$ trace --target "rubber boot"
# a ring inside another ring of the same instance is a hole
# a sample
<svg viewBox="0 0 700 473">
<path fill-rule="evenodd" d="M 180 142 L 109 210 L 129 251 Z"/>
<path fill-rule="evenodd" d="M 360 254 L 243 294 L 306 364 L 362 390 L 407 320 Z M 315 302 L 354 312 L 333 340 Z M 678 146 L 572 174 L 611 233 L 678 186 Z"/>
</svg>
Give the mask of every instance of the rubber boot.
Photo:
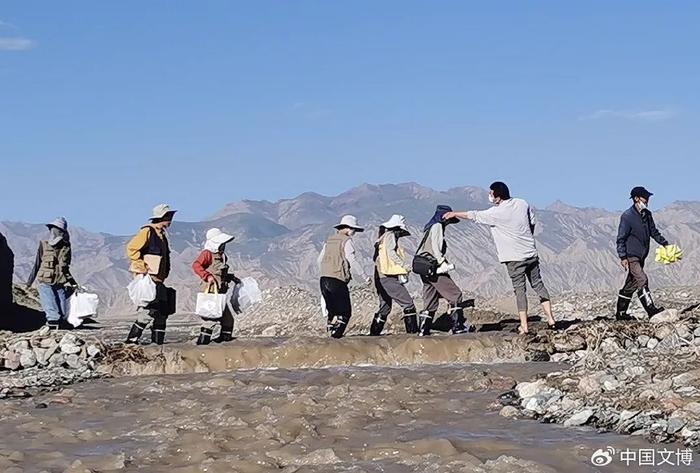
<svg viewBox="0 0 700 473">
<path fill-rule="evenodd" d="M 417 315 L 415 307 L 411 307 L 404 310 L 403 320 L 407 334 L 415 334 L 419 331 Z"/>
<path fill-rule="evenodd" d="M 419 314 L 418 319 L 419 336 L 428 336 L 431 334 L 431 330 L 435 313 L 434 311 L 424 311 Z"/>
<path fill-rule="evenodd" d="M 231 329 L 224 329 L 222 328 L 219 335 L 216 340 L 217 343 L 228 342 L 233 341 L 233 337 L 232 334 L 233 330 Z"/>
<path fill-rule="evenodd" d="M 164 343 L 165 333 L 165 329 L 153 329 L 152 327 L 151 339 L 152 343 L 154 343 L 158 345 L 163 345 Z"/>
<path fill-rule="evenodd" d="M 463 308 L 458 305 L 451 307 L 451 312 L 452 326 L 451 331 L 453 335 L 466 333 L 470 330 L 465 324 L 464 312 Z"/>
<path fill-rule="evenodd" d="M 338 339 L 342 337 L 347 327 L 348 321 L 349 321 L 349 317 L 341 315 L 336 317 L 336 321 L 333 325 L 330 332 L 331 337 Z"/>
<path fill-rule="evenodd" d="M 663 307 L 656 307 L 655 305 L 648 287 L 644 287 L 639 290 L 638 293 L 639 298 L 643 306 L 649 317 L 651 317 L 665 310 Z"/>
<path fill-rule="evenodd" d="M 381 335 L 381 333 L 384 327 L 386 320 L 381 313 L 376 313 L 373 318 L 370 329 L 370 336 L 377 336 Z"/>
<path fill-rule="evenodd" d="M 142 325 L 137 322 L 135 322 L 132 326 L 125 342 L 125 343 L 130 344 L 137 344 L 146 326 Z"/>
<path fill-rule="evenodd" d="M 60 321 L 48 321 L 47 320 L 46 325 L 50 330 L 51 331 L 58 331 L 60 326 Z"/>
<path fill-rule="evenodd" d="M 196 342 L 197 345 L 207 345 L 211 342 L 213 330 L 207 328 L 201 327 L 199 336 Z"/>
<path fill-rule="evenodd" d="M 633 293 L 628 293 L 621 291 L 619 291 L 615 316 L 616 320 L 630 320 L 633 318 L 627 313 L 632 297 Z"/>
</svg>

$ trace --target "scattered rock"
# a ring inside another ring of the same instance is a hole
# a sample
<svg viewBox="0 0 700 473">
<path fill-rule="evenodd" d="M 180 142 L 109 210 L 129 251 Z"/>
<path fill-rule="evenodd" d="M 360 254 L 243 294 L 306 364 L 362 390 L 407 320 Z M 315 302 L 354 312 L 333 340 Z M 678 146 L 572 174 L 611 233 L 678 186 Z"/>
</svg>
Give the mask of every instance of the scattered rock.
<svg viewBox="0 0 700 473">
<path fill-rule="evenodd" d="M 499 415 L 500 415 L 507 418 L 514 418 L 518 417 L 520 412 L 516 407 L 510 406 L 505 406 L 500 410 Z"/>
<path fill-rule="evenodd" d="M 653 324 L 671 323 L 679 321 L 678 311 L 674 309 L 667 309 L 651 317 L 649 321 Z"/>
<path fill-rule="evenodd" d="M 578 426 L 586 424 L 593 415 L 594 413 L 592 410 L 589 409 L 578 412 L 566 420 L 564 423 L 565 426 Z"/>
</svg>

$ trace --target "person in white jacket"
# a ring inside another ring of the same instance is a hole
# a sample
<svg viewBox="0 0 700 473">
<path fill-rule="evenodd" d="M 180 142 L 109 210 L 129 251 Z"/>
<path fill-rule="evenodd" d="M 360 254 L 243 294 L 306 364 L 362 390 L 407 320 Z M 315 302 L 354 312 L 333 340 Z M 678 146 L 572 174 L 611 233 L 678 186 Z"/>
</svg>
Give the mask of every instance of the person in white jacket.
<svg viewBox="0 0 700 473">
<path fill-rule="evenodd" d="M 513 284 L 520 321 L 520 334 L 528 334 L 528 303 L 526 293 L 526 280 L 530 282 L 531 287 L 538 295 L 549 326 L 554 329 L 556 323 L 553 316 L 549 293 L 540 275 L 540 263 L 534 237 L 536 219 L 533 210 L 525 200 L 511 197 L 509 189 L 505 183 L 497 181 L 491 184 L 489 198 L 494 207 L 481 211 L 450 212 L 444 217 L 468 219 L 480 224 L 489 225 L 498 255 L 499 261 L 505 265 Z"/>
<path fill-rule="evenodd" d="M 320 283 L 321 295 L 326 307 L 328 322 L 328 330 L 332 338 L 342 338 L 351 316 L 352 310 L 349 289 L 348 285 L 352 278 L 352 269 L 368 284 L 371 280 L 360 264 L 355 259 L 355 248 L 351 238 L 355 233 L 365 231 L 358 224 L 356 217 L 349 215 L 342 217 L 340 223 L 334 227 L 336 232 L 329 236 L 324 245 L 318 258 L 318 262 L 320 269 Z"/>
</svg>

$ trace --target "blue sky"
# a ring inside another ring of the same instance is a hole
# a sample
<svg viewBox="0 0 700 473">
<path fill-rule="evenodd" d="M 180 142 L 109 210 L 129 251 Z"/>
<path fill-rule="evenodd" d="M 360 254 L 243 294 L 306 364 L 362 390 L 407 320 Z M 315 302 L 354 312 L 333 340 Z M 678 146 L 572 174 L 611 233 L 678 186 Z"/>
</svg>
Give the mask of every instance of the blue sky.
<svg viewBox="0 0 700 473">
<path fill-rule="evenodd" d="M 625 207 L 630 186 L 643 183 L 656 193 L 654 208 L 676 200 L 699 200 L 700 63 L 698 59 L 700 4 L 694 1 L 480 2 L 458 1 L 202 1 L 39 2 L 4 0 L 0 5 L 0 220 L 44 221 L 61 213 L 74 224 L 97 230 L 127 234 L 143 221 L 153 205 L 164 200 L 180 210 L 182 220 L 196 220 L 210 215 L 227 202 L 246 198 L 275 200 L 310 190 L 333 195 L 363 182 L 378 183 L 413 181 L 440 189 L 506 180 L 515 193 L 542 207 L 557 199 L 581 206 Z"/>
</svg>

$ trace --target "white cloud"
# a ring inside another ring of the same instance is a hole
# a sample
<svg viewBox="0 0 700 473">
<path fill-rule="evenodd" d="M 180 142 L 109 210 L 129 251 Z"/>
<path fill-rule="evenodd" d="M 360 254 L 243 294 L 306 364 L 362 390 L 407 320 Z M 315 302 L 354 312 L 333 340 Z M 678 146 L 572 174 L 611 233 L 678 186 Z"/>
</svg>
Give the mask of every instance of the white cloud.
<svg viewBox="0 0 700 473">
<path fill-rule="evenodd" d="M 673 110 L 667 109 L 630 110 L 622 110 L 602 109 L 580 117 L 581 120 L 595 120 L 609 118 L 623 119 L 627 120 L 649 122 L 659 122 L 669 120 L 677 116 L 677 112 Z"/>
<path fill-rule="evenodd" d="M 0 37 L 0 51 L 23 51 L 31 49 L 35 46 L 35 42 L 29 39 L 20 37 Z"/>
</svg>

